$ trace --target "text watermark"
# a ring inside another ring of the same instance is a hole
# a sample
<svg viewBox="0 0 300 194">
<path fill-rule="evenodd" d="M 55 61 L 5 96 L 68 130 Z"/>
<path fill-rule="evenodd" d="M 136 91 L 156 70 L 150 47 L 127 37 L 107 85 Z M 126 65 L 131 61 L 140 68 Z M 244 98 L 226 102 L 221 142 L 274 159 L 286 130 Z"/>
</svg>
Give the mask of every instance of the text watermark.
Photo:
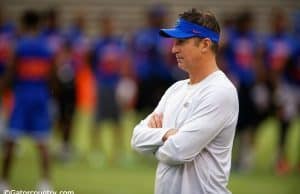
<svg viewBox="0 0 300 194">
<path fill-rule="evenodd" d="M 24 190 L 4 190 L 3 194 L 75 194 L 75 192 L 70 190 L 68 191 L 54 191 L 50 190 L 52 191 L 48 190 L 50 191 L 45 190 L 47 191 L 39 191 L 29 190 L 31 191 L 27 190 L 28 191 Z"/>
</svg>

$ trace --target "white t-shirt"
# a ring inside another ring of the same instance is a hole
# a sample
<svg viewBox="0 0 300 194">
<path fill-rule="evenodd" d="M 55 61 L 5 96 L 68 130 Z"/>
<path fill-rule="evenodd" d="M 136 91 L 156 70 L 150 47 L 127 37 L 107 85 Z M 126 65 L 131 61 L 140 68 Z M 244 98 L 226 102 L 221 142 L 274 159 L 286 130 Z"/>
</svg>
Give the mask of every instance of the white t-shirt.
<svg viewBox="0 0 300 194">
<path fill-rule="evenodd" d="M 150 128 L 147 126 L 151 113 L 146 119 L 141 121 L 134 129 L 131 141 L 132 147 L 140 153 L 149 154 L 154 154 L 159 162 L 156 173 L 155 190 L 155 194 L 201 194 L 212 193 L 221 194 L 230 192 L 227 188 L 231 164 L 231 153 L 238 115 L 238 99 L 236 89 L 226 76 L 222 71 L 216 71 L 198 83 L 190 85 L 188 80 L 179 81 L 172 85 L 164 94 L 153 113 L 163 113 L 163 124 L 162 128 Z M 178 129 L 177 133 L 164 142 L 161 140 L 165 133 L 172 128 Z"/>
</svg>

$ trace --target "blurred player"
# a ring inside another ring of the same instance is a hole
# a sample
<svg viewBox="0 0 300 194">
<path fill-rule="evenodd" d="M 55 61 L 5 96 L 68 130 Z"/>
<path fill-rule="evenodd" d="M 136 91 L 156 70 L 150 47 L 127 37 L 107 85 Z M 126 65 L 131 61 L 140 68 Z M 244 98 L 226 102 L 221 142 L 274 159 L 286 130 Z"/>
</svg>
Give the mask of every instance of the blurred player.
<svg viewBox="0 0 300 194">
<path fill-rule="evenodd" d="M 168 86 L 170 86 L 173 81 L 171 73 L 172 72 L 170 64 L 168 62 L 176 64 L 174 60 L 174 56 L 171 58 L 167 58 L 166 53 L 170 53 L 170 49 L 172 44 L 172 40 L 165 40 L 158 35 L 159 30 L 165 23 L 166 18 L 167 14 L 166 9 L 163 5 L 158 4 L 150 7 L 146 14 L 146 24 L 147 26 L 139 30 L 134 34 L 132 42 L 132 48 L 135 70 L 137 74 L 138 82 L 138 87 L 137 110 L 141 113 L 146 112 L 150 109 L 154 108 L 156 103 L 159 101 L 160 97 Z"/>
<path fill-rule="evenodd" d="M 257 37 L 253 30 L 253 14 L 249 11 L 243 11 L 237 16 L 236 23 L 236 27 L 228 31 L 226 43 L 225 41 L 223 48 L 225 59 L 225 65 L 230 78 L 237 87 L 239 98 L 239 104 L 240 110 L 237 129 L 239 133 L 239 140 L 237 168 L 242 171 L 248 171 L 253 167 L 254 157 L 254 145 L 255 131 L 259 122 L 265 117 L 268 107 L 268 92 L 263 83 L 258 84 L 258 73 L 257 54 L 258 42 Z M 256 98 L 263 93 L 263 103 L 256 102 Z M 260 90 L 256 91 L 259 86 Z"/>
<path fill-rule="evenodd" d="M 57 105 L 58 111 L 58 129 L 60 133 L 61 139 L 61 144 L 60 150 L 58 156 L 60 160 L 65 161 L 69 160 L 71 158 L 70 133 L 72 126 L 71 124 L 75 107 L 75 96 L 74 75 L 72 75 L 72 69 L 68 69 L 70 62 L 70 58 L 69 54 L 71 50 L 69 45 L 65 45 L 65 40 L 61 31 L 59 27 L 58 14 L 59 14 L 57 10 L 52 8 L 48 10 L 44 13 L 44 25 L 42 31 L 42 35 L 47 41 L 48 46 L 51 50 L 54 55 L 55 60 L 55 64 L 57 67 L 57 80 L 55 90 L 56 88 L 56 97 L 57 102 L 53 104 L 53 110 Z"/>
<path fill-rule="evenodd" d="M 76 107 L 76 103 L 78 100 L 78 88 L 77 83 L 78 76 L 87 65 L 88 67 L 88 60 L 90 53 L 90 42 L 85 33 L 85 22 L 83 14 L 78 14 L 75 18 L 73 25 L 69 28 L 65 37 L 66 39 L 61 54 L 59 56 L 57 72 L 58 76 L 58 100 L 59 116 L 58 120 L 59 124 L 59 129 L 62 134 L 62 144 L 60 153 L 59 158 L 63 161 L 67 161 L 71 159 L 73 153 L 71 144 L 73 128 L 72 123 Z M 84 87 L 88 87 L 87 85 Z"/>
<path fill-rule="evenodd" d="M 23 33 L 17 43 L 14 55 L 13 63 L 10 70 L 8 71 L 7 80 L 11 80 L 15 100 L 13 109 L 9 119 L 6 137 L 1 178 L 2 180 L 2 189 L 9 188 L 8 184 L 9 174 L 11 170 L 12 161 L 16 143 L 22 135 L 30 135 L 35 141 L 40 155 L 41 175 L 41 180 L 38 186 L 38 190 L 52 190 L 49 182 L 50 176 L 50 163 L 49 152 L 47 142 L 50 132 L 51 124 L 49 114 L 49 99 L 51 94 L 50 85 L 51 78 L 54 74 L 53 56 L 44 39 L 38 35 L 39 25 L 39 16 L 36 11 L 28 10 L 23 15 L 21 20 L 23 29 Z"/>
<path fill-rule="evenodd" d="M 286 72 L 287 76 L 286 76 L 289 81 L 292 92 L 292 95 L 294 95 L 296 109 L 295 111 L 299 118 L 300 110 L 300 12 L 298 9 L 293 15 L 293 40 L 295 44 L 296 42 L 296 50 L 294 55 L 291 59 L 290 65 L 286 68 Z M 296 170 L 300 173 L 300 153 L 299 151 L 298 154 Z M 300 136 L 298 139 L 298 150 L 300 151 Z M 297 120 L 297 116 L 295 119 Z"/>
<path fill-rule="evenodd" d="M 58 80 L 57 85 L 57 89 L 56 94 L 59 112 L 58 124 L 59 130 L 62 135 L 62 144 L 59 153 L 59 159 L 66 162 L 71 159 L 71 151 L 70 138 L 72 126 L 72 121 L 73 115 L 75 111 L 76 93 L 75 88 L 75 74 L 76 74 L 74 66 L 74 62 L 72 59 L 72 49 L 70 43 L 65 43 L 58 58 L 58 63 L 56 75 Z"/>
<path fill-rule="evenodd" d="M 106 14 L 100 18 L 100 24 L 101 34 L 96 41 L 93 51 L 93 71 L 94 71 L 97 83 L 97 102 L 95 122 L 92 135 L 92 143 L 94 149 L 99 147 L 99 138 L 98 134 L 99 130 L 99 124 L 101 124 L 105 121 L 112 121 L 113 126 L 114 144 L 113 160 L 122 157 L 122 147 L 124 147 L 123 140 L 123 134 L 124 132 L 121 126 L 121 107 L 117 99 L 117 88 L 119 84 L 122 77 L 122 70 L 126 64 L 128 66 L 128 56 L 126 52 L 124 43 L 121 38 L 114 34 L 114 30 L 113 21 L 110 15 Z"/>
<path fill-rule="evenodd" d="M 5 20 L 4 14 L 2 8 L 0 8 L 0 86 L 1 90 L 0 97 L 0 143 L 1 145 L 3 135 L 3 131 L 5 123 L 4 112 L 3 108 L 4 104 L 3 99 L 4 98 L 6 97 L 8 92 L 6 91 L 2 91 L 4 76 L 8 67 L 7 67 L 12 54 L 15 41 L 15 28 L 13 24 Z"/>
<path fill-rule="evenodd" d="M 287 69 L 292 66 L 292 58 L 294 58 L 296 51 L 296 41 L 294 41 L 288 31 L 287 25 L 288 25 L 286 16 L 282 10 L 277 9 L 272 12 L 270 25 L 272 33 L 268 37 L 265 44 L 264 54 L 264 58 L 270 82 L 272 86 L 272 99 L 274 100 L 275 114 L 280 123 L 280 128 L 278 148 L 277 158 L 276 165 L 276 172 L 281 175 L 287 173 L 290 169 L 290 165 L 287 159 L 286 151 L 287 133 L 291 122 L 293 118 L 295 118 L 297 111 L 297 102 L 298 100 L 296 94 L 297 90 L 294 89 L 294 85 L 289 78 Z"/>
</svg>

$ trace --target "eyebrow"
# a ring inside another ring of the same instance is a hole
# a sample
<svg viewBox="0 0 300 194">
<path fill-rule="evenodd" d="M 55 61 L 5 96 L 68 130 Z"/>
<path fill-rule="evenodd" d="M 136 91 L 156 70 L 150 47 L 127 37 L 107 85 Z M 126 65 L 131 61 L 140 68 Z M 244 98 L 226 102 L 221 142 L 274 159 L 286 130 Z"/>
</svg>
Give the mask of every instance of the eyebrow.
<svg viewBox="0 0 300 194">
<path fill-rule="evenodd" d="M 184 41 L 190 39 L 188 38 L 175 38 L 175 40 Z"/>
<path fill-rule="evenodd" d="M 183 43 L 187 41 L 189 38 L 175 38 L 175 41 L 179 43 Z"/>
</svg>

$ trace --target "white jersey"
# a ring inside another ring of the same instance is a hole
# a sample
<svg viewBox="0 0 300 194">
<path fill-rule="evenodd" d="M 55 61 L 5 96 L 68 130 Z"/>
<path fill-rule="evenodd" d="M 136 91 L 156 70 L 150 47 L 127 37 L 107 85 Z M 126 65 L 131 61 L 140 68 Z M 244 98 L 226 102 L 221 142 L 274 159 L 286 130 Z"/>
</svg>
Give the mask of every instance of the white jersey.
<svg viewBox="0 0 300 194">
<path fill-rule="evenodd" d="M 188 80 L 179 81 L 172 85 L 164 94 L 153 113 L 163 113 L 163 124 L 162 128 L 149 128 L 147 125 L 150 118 L 151 114 L 144 120 L 139 123 L 134 129 L 131 141 L 132 147 L 140 153 L 156 155 L 155 156 L 159 162 L 156 173 L 155 190 L 155 194 L 203 194 L 212 193 L 221 194 L 230 192 L 227 188 L 229 178 L 231 163 L 231 155 L 233 142 L 238 116 L 238 99 L 236 89 L 222 71 L 216 71 L 197 84 L 190 85 Z M 163 142 L 162 138 L 167 131 L 172 128 L 179 129 L 175 135 L 169 137 L 167 141 Z"/>
</svg>

